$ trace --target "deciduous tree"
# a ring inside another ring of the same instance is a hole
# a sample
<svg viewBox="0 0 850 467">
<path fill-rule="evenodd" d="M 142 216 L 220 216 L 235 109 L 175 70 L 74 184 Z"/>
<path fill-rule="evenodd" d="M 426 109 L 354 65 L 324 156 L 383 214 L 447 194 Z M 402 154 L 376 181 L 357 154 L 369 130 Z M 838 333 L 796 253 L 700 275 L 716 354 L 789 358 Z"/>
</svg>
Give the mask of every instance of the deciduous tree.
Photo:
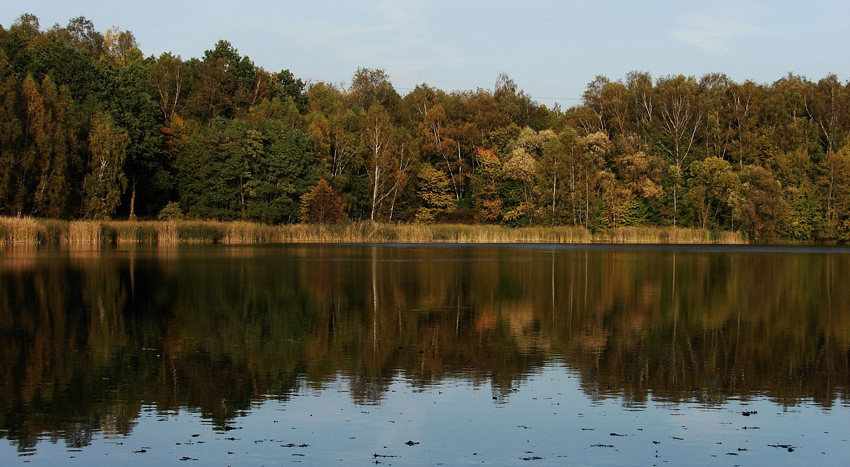
<svg viewBox="0 0 850 467">
<path fill-rule="evenodd" d="M 106 219 L 114 213 L 120 203 L 121 194 L 126 186 L 127 180 L 123 170 L 129 138 L 126 132 L 119 128 L 107 113 L 99 113 L 93 121 L 91 133 L 89 137 L 91 157 L 89 164 L 89 170 L 84 182 L 84 192 L 85 196 L 83 210 L 85 216 L 94 219 Z"/>
<path fill-rule="evenodd" d="M 695 218 L 695 224 L 704 229 L 719 226 L 724 214 L 730 214 L 731 200 L 738 195 L 740 188 L 740 181 L 737 174 L 733 170 L 729 162 L 718 157 L 711 156 L 701 161 L 696 161 L 691 164 L 688 191 L 685 198 Z"/>
<path fill-rule="evenodd" d="M 703 109 L 699 101 L 698 86 L 694 78 L 680 75 L 660 78 L 656 84 L 656 100 L 658 112 L 658 117 L 655 121 L 660 135 L 659 143 L 674 169 L 672 179 L 673 225 L 677 225 L 679 208 L 678 203 L 681 184 L 679 174 L 683 174 L 688 168 L 688 163 L 698 139 L 703 124 L 704 116 Z"/>
<path fill-rule="evenodd" d="M 302 222 L 311 223 L 335 223 L 348 219 L 343 207 L 342 200 L 337 191 L 323 178 L 306 193 L 301 198 L 301 218 Z"/>
</svg>

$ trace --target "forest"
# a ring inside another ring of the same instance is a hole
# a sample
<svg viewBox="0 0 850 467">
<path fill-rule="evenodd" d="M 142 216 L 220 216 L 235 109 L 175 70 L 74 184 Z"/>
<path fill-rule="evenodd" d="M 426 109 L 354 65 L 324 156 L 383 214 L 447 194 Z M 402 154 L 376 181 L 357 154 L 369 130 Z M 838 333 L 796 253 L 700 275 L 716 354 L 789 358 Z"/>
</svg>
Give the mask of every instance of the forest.
<svg viewBox="0 0 850 467">
<path fill-rule="evenodd" d="M 505 73 L 498 75 L 494 88 L 446 92 L 424 84 L 401 96 L 383 69 L 357 68 L 346 87 L 326 82 L 305 82 L 287 70 L 267 71 L 222 39 L 199 58 L 185 59 L 170 53 L 145 57 L 132 33 L 115 27 L 100 33 L 86 17 L 72 18 L 67 25 L 42 28 L 36 16 L 25 13 L 7 28 L 0 28 L 0 216 L 60 219 L 185 219 L 244 220 L 272 224 L 354 221 L 413 223 L 501 224 L 507 226 L 578 226 L 596 233 L 627 226 L 672 226 L 742 232 L 752 241 L 850 242 L 850 86 L 831 74 L 816 81 L 790 73 L 770 84 L 734 81 L 723 74 L 659 76 L 636 70 L 616 80 L 601 75 L 588 84 L 578 106 L 549 108 L 533 100 Z"/>
</svg>

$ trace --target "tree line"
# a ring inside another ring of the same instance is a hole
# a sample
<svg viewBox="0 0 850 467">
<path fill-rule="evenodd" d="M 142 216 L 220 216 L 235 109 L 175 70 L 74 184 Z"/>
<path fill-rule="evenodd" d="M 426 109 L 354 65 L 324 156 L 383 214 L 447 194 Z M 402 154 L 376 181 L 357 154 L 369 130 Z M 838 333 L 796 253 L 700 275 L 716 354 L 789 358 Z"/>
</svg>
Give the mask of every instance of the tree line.
<svg viewBox="0 0 850 467">
<path fill-rule="evenodd" d="M 359 68 L 347 87 L 321 82 L 308 84 L 287 70 L 267 72 L 223 39 L 201 57 L 186 60 L 171 53 L 144 57 L 132 33 L 113 27 L 102 34 L 83 16 L 43 30 L 36 16 L 24 14 L 7 29 L 0 30 L 0 215 L 60 218 L 196 218 L 276 223 L 341 221 L 501 223 L 507 225 L 575 225 L 598 231 L 624 226 L 676 226 L 745 231 L 753 240 L 850 241 L 850 87 L 831 74 L 815 82 L 790 73 L 771 84 L 738 83 L 723 75 L 652 77 L 646 72 L 632 72 L 615 81 L 601 75 L 587 85 L 580 104 L 569 109 L 549 108 L 533 100 L 506 74 L 499 75 L 493 90 L 445 92 L 422 83 L 402 97 L 384 70 Z"/>
</svg>

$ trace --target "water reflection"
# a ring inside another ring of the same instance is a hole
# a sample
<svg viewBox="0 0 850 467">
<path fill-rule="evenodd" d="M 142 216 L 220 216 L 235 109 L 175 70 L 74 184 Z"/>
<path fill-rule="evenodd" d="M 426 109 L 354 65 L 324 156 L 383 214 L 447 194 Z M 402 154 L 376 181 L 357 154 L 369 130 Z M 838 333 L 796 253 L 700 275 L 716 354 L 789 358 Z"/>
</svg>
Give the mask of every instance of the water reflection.
<svg viewBox="0 0 850 467">
<path fill-rule="evenodd" d="M 169 414 L 189 407 L 222 429 L 263 399 L 286 401 L 293 395 L 344 381 L 355 404 L 380 404 L 395 381 L 423 390 L 451 379 L 491 389 L 495 404 L 508 402 L 512 393 L 544 366 L 558 361 L 579 376 L 586 397 L 595 401 L 618 396 L 628 408 L 641 409 L 650 397 L 671 403 L 698 402 L 707 406 L 764 395 L 783 407 L 807 399 L 826 407 L 847 399 L 850 370 L 850 257 L 844 250 L 816 249 L 611 248 L 571 247 L 472 247 L 287 245 L 238 247 L 192 246 L 169 249 L 88 250 L 12 250 L 1 253 L 0 273 L 0 433 L 24 451 L 32 450 L 41 438 L 63 439 L 71 447 L 87 446 L 95 432 L 112 438 L 130 434 L 144 406 Z"/>
</svg>

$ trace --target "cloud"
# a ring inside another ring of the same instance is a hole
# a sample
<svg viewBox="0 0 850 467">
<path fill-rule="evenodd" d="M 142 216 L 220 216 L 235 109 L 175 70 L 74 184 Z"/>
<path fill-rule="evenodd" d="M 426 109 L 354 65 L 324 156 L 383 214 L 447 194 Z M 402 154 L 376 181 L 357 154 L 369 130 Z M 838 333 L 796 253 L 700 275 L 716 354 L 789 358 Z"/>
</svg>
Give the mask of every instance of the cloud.
<svg viewBox="0 0 850 467">
<path fill-rule="evenodd" d="M 717 5 L 709 7 L 684 15 L 679 22 L 679 26 L 671 31 L 671 35 L 680 42 L 697 47 L 705 53 L 716 56 L 723 56 L 730 52 L 735 43 L 744 38 L 758 35 L 762 33 L 759 27 L 746 21 L 746 18 L 753 18 L 752 12 L 744 6 L 736 5 Z"/>
</svg>

